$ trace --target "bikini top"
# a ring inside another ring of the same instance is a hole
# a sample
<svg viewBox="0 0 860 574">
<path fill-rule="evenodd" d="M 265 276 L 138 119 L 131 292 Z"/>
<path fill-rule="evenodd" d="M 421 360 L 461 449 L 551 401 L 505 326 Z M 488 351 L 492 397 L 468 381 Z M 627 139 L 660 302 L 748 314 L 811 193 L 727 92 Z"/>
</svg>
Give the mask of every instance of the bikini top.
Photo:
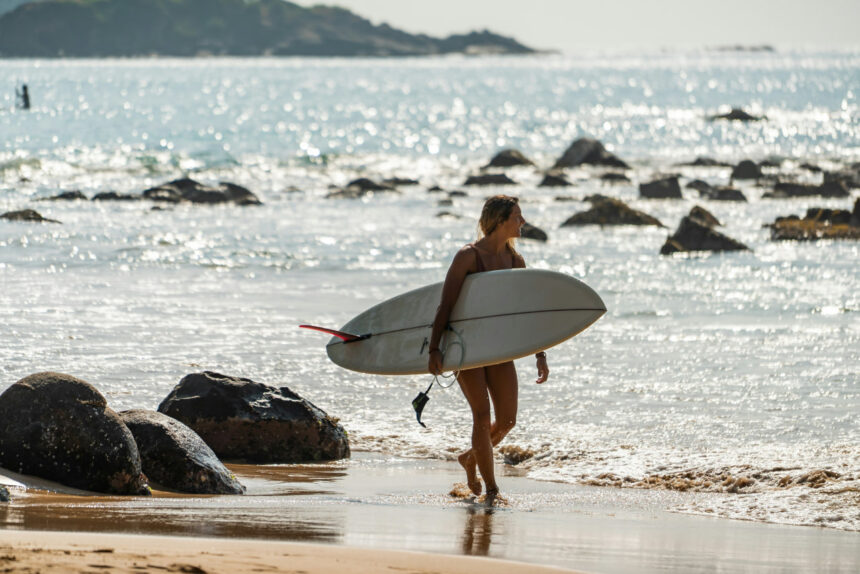
<svg viewBox="0 0 860 574">
<path fill-rule="evenodd" d="M 476 256 L 477 268 L 476 273 L 484 272 L 487 271 L 482 259 L 480 252 L 474 244 L 469 244 L 469 247 L 474 251 Z M 512 256 L 512 268 L 516 263 L 516 259 Z"/>
</svg>

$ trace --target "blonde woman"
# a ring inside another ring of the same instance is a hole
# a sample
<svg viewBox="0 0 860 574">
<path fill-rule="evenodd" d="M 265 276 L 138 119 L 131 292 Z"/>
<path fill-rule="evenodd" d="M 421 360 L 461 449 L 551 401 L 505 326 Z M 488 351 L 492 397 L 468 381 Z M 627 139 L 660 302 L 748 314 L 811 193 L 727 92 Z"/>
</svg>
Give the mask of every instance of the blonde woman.
<svg viewBox="0 0 860 574">
<path fill-rule="evenodd" d="M 486 503 L 492 504 L 499 492 L 494 473 L 493 449 L 516 424 L 518 383 L 514 362 L 510 362 L 460 371 L 457 380 L 471 408 L 473 420 L 472 435 L 472 448 L 457 457 L 466 473 L 468 487 L 476 496 L 481 494 L 482 486 L 477 474 L 478 470 L 486 486 Z M 479 223 L 479 239 L 466 245 L 456 254 L 445 278 L 441 299 L 434 322 L 429 347 L 429 372 L 438 375 L 442 370 L 442 354 L 439 348 L 440 340 L 459 295 L 465 277 L 470 274 L 503 269 L 525 268 L 524 258 L 515 250 L 514 242 L 520 235 L 520 229 L 525 222 L 517 198 L 503 195 L 490 197 L 484 204 Z M 549 374 L 545 352 L 536 354 L 538 376 L 536 383 L 545 383 Z M 496 421 L 491 422 L 491 402 Z"/>
</svg>

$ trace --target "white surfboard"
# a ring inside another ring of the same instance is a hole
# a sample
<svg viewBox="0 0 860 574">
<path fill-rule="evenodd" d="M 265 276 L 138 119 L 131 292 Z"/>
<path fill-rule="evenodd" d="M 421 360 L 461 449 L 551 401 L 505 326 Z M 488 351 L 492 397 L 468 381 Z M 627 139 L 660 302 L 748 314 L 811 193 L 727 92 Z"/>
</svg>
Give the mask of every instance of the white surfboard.
<svg viewBox="0 0 860 574">
<path fill-rule="evenodd" d="M 606 306 L 596 292 L 579 280 L 559 272 L 531 269 L 515 269 L 468 274 L 449 320 L 449 327 L 439 344 L 444 356 L 443 368 L 447 371 L 475 368 L 509 361 L 550 348 L 583 331 L 606 312 Z M 436 283 L 389 299 L 359 314 L 338 331 L 321 329 L 334 335 L 325 348 L 330 359 L 339 366 L 363 373 L 394 375 L 426 374 L 432 323 L 441 299 L 442 283 Z"/>
</svg>

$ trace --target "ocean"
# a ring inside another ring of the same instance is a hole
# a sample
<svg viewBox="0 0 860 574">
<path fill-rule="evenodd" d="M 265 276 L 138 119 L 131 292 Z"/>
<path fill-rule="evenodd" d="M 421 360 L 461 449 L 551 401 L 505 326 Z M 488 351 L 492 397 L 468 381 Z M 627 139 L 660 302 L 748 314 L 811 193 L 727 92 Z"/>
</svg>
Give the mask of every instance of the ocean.
<svg viewBox="0 0 860 574">
<path fill-rule="evenodd" d="M 682 200 L 639 200 L 638 184 L 666 172 L 725 185 L 731 168 L 678 166 L 702 155 L 733 163 L 744 159 L 780 161 L 778 172 L 814 184 L 823 176 L 799 167 L 806 161 L 831 170 L 860 160 L 860 51 L 713 52 L 705 49 L 516 57 L 397 59 L 0 60 L 0 212 L 30 208 L 62 224 L 0 223 L 0 391 L 29 374 L 53 369 L 92 382 L 114 409 L 155 408 L 184 374 L 209 370 L 291 388 L 342 421 L 354 449 L 409 457 L 451 459 L 469 444 L 471 425 L 467 403 L 457 388 L 434 389 L 420 428 L 409 402 L 432 378 L 370 376 L 342 370 L 326 360 L 324 336 L 296 328 L 304 322 L 335 327 L 382 299 L 442 279 L 456 249 L 474 238 L 483 198 L 498 192 L 519 196 L 525 218 L 548 233 L 549 241 L 520 240 L 518 247 L 529 266 L 573 274 L 601 293 L 609 312 L 587 331 L 549 351 L 550 381 L 537 386 L 533 359 L 517 361 L 520 388 L 518 425 L 505 440 L 503 453 L 534 480 L 592 484 L 605 489 L 648 488 L 719 493 L 672 504 L 670 511 L 860 531 L 860 244 L 851 241 L 773 242 L 763 224 L 813 206 L 850 209 L 855 199 L 762 199 L 766 188 L 737 181 L 749 203 L 708 201 L 686 188 Z M 63 191 L 135 193 L 186 174 L 204 183 L 231 181 L 248 187 L 263 200 L 259 207 L 179 205 L 153 211 L 151 202 L 39 202 Z M 544 171 L 578 137 L 595 137 L 632 166 L 627 184 L 602 184 L 597 167 L 567 170 L 573 188 L 538 188 Z M 660 247 L 689 209 L 698 203 L 723 221 L 723 232 L 751 247 L 747 252 L 660 256 Z M 594 193 L 612 195 L 660 219 L 666 227 L 560 227 Z M 537 164 L 506 170 L 516 186 L 463 186 L 497 151 L 513 146 Z M 355 199 L 326 198 L 331 191 L 358 177 L 418 179 L 419 184 Z M 707 120 L 735 105 L 768 119 L 747 123 Z M 32 110 L 15 110 L 15 86 L 29 85 Z"/>
</svg>

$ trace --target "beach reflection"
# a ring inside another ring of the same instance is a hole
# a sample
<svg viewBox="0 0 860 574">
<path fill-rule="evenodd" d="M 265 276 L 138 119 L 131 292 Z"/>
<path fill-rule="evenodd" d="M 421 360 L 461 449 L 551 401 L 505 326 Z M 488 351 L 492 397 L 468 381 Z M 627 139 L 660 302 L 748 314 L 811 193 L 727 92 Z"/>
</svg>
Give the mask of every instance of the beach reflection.
<svg viewBox="0 0 860 574">
<path fill-rule="evenodd" d="M 481 508 L 474 506 L 467 507 L 464 529 L 461 541 L 462 554 L 466 555 L 483 556 L 488 556 L 493 534 L 493 530 L 492 532 L 494 508 Z"/>
</svg>

